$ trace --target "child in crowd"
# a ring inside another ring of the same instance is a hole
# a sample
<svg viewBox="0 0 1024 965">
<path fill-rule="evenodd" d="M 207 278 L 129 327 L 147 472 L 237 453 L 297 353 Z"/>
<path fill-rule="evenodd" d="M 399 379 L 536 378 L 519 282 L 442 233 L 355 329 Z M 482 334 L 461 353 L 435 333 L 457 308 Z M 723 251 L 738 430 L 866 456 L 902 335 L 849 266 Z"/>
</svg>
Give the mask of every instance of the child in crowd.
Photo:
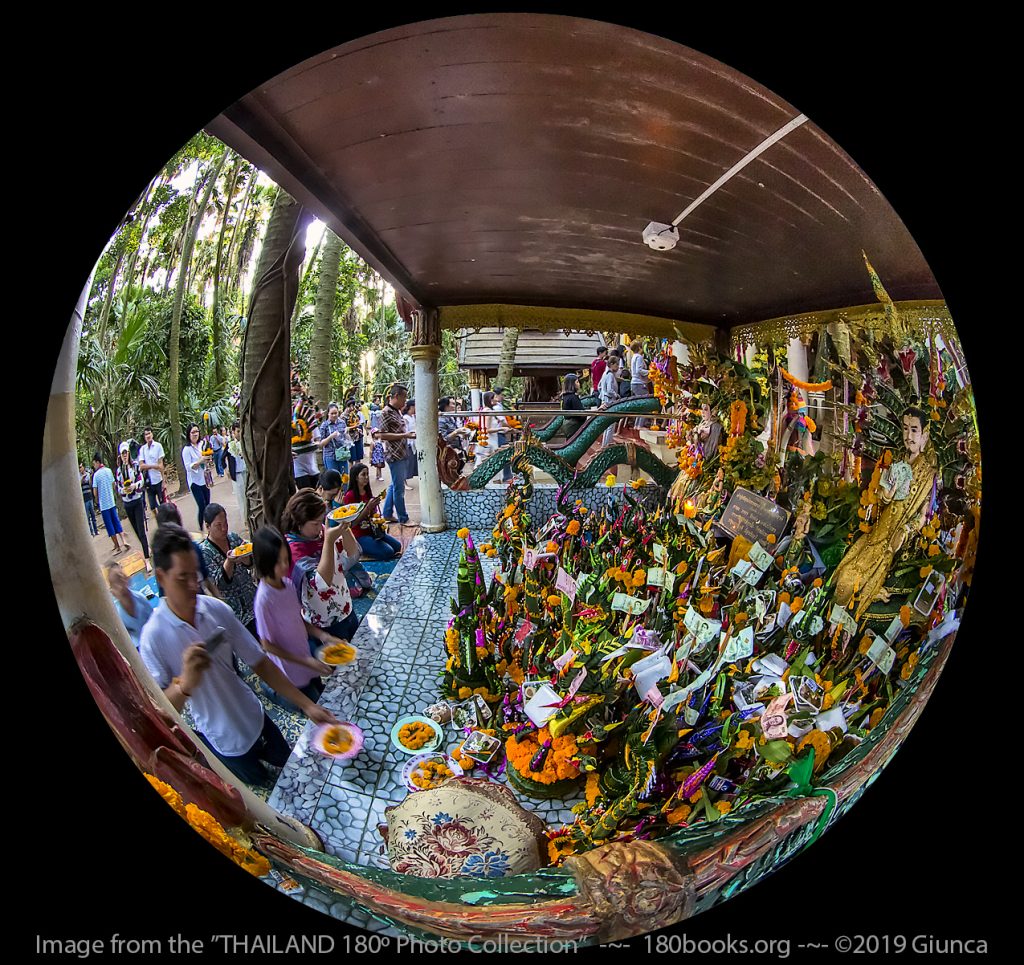
<svg viewBox="0 0 1024 965">
<path fill-rule="evenodd" d="M 312 647 L 340 642 L 338 638 L 304 620 L 298 595 L 294 585 L 288 577 L 292 564 L 287 542 L 277 529 L 265 526 L 259 529 L 253 539 L 253 562 L 259 579 L 254 608 L 260 643 L 269 658 L 301 692 L 315 702 L 324 690 L 320 677 L 331 673 L 332 668 L 312 656 Z M 276 694 L 274 698 L 288 707 L 288 702 Z"/>
</svg>

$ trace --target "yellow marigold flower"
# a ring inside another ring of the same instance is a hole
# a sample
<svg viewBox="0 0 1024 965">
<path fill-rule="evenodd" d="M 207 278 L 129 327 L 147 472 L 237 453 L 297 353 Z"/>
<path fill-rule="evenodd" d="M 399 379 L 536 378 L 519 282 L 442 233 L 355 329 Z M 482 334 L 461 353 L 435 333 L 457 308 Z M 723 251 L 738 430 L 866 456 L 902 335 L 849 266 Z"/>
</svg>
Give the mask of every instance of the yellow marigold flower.
<svg viewBox="0 0 1024 965">
<path fill-rule="evenodd" d="M 609 473 L 606 477 L 605 484 L 607 487 L 611 487 L 615 485 L 616 481 L 615 475 Z"/>
<path fill-rule="evenodd" d="M 554 594 L 548 596 L 547 601 L 549 605 L 553 607 L 561 605 L 561 596 Z"/>
<path fill-rule="evenodd" d="M 789 604 L 792 598 L 788 592 L 779 593 L 778 600 L 779 604 L 785 603 Z"/>
<path fill-rule="evenodd" d="M 600 775 L 599 771 L 592 771 L 587 776 L 585 789 L 587 805 L 592 808 L 601 793 L 599 785 Z"/>
<path fill-rule="evenodd" d="M 349 481 L 349 474 L 345 473 L 343 474 L 342 475 L 342 483 L 346 485 Z"/>
<path fill-rule="evenodd" d="M 748 621 L 748 615 L 745 611 L 741 611 L 735 615 L 734 621 L 737 626 L 741 626 Z"/>
<path fill-rule="evenodd" d="M 546 545 L 546 553 L 554 553 L 558 551 L 558 546 L 556 542 L 552 541 L 548 541 Z"/>
<path fill-rule="evenodd" d="M 630 484 L 633 489 L 636 490 L 646 485 L 645 480 L 639 479 L 633 480 Z"/>
<path fill-rule="evenodd" d="M 913 670 L 912 664 L 908 661 L 903 664 L 900 674 L 901 680 L 905 681 L 909 680 Z"/>
<path fill-rule="evenodd" d="M 869 729 L 872 729 L 880 723 L 885 712 L 885 708 L 879 707 L 873 710 L 869 719 Z"/>
<path fill-rule="evenodd" d="M 580 505 L 579 509 L 579 513 L 580 511 L 581 515 L 585 514 L 589 511 L 588 507 Z"/>
<path fill-rule="evenodd" d="M 900 608 L 899 617 L 901 622 L 904 627 L 908 627 L 910 625 L 911 615 L 911 611 L 909 605 L 904 605 Z"/>
<path fill-rule="evenodd" d="M 461 687 L 458 691 L 458 697 L 461 699 L 466 699 L 472 696 L 472 690 L 467 687 Z"/>
<path fill-rule="evenodd" d="M 716 809 L 723 815 L 728 813 L 732 810 L 733 806 L 732 802 L 728 801 L 720 801 L 715 804 Z"/>
<path fill-rule="evenodd" d="M 921 579 L 925 579 L 929 576 L 933 569 L 932 565 L 926 565 L 920 569 L 919 574 Z"/>
<path fill-rule="evenodd" d="M 823 769 L 831 751 L 831 744 L 827 735 L 819 730 L 813 729 L 800 739 L 796 748 L 798 755 L 808 746 L 813 746 L 815 753 L 815 761 L 814 768 L 815 772 Z"/>
<path fill-rule="evenodd" d="M 741 750 L 750 749 L 753 745 L 753 741 L 750 732 L 746 730 L 740 730 L 737 735 L 736 742 L 736 749 Z"/>
<path fill-rule="evenodd" d="M 457 538 L 465 540 L 470 534 L 469 529 L 465 527 L 461 527 L 457 532 Z"/>
<path fill-rule="evenodd" d="M 937 544 L 932 544 L 928 549 L 928 556 L 933 557 L 939 555 L 940 549 Z"/>
<path fill-rule="evenodd" d="M 642 569 L 636 569 L 632 575 L 632 581 L 634 586 L 639 587 L 644 585 L 646 581 L 646 572 Z"/>
<path fill-rule="evenodd" d="M 691 804 L 695 804 L 699 802 L 703 795 L 703 791 L 700 787 L 695 793 L 688 798 L 688 799 Z"/>
<path fill-rule="evenodd" d="M 769 533 L 766 537 L 766 542 L 770 545 L 775 544 L 777 540 L 774 534 Z"/>
<path fill-rule="evenodd" d="M 791 605 L 791 609 L 794 614 L 799 612 L 803 608 L 804 602 L 804 597 L 797 597 L 793 599 Z"/>
<path fill-rule="evenodd" d="M 834 704 L 834 699 L 831 694 L 827 693 L 826 694 L 823 699 L 822 705 L 822 709 L 827 711 L 827 710 L 831 709 Z"/>
<path fill-rule="evenodd" d="M 858 654 L 865 655 L 872 645 L 872 640 L 866 633 L 861 639 L 858 648 Z"/>
</svg>

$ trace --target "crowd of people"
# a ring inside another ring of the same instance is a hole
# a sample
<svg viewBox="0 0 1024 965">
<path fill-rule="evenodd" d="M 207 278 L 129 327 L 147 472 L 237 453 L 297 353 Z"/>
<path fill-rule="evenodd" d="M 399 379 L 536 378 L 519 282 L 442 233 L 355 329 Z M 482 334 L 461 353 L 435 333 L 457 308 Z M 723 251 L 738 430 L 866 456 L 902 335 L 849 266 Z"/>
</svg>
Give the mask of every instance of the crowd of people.
<svg viewBox="0 0 1024 965">
<path fill-rule="evenodd" d="M 261 679 L 262 693 L 279 704 L 319 722 L 335 722 L 331 714 L 316 704 L 331 668 L 318 657 L 322 647 L 349 641 L 359 625 L 352 601 L 372 583 L 360 560 L 389 560 L 401 555 L 402 543 L 387 532 L 387 523 L 409 523 L 405 497 L 408 479 L 417 473 L 415 406 L 405 386 L 397 384 L 365 405 L 350 397 L 341 405 L 331 402 L 310 433 L 308 446 L 293 447 L 293 470 L 298 490 L 289 500 L 278 526 L 262 525 L 249 542 L 230 526 L 227 507 L 213 500 L 212 488 L 227 475 L 231 479 L 241 520 L 247 522 L 246 469 L 239 424 L 205 431 L 197 424 L 188 425 L 181 451 L 187 486 L 195 503 L 198 542 L 185 529 L 178 506 L 167 495 L 168 455 L 147 426 L 141 445 L 130 439 L 120 443 L 113 470 L 97 451 L 90 470 L 80 464 L 81 489 L 90 531 L 98 537 L 97 511 L 116 557 L 130 549 L 118 509 L 117 495 L 140 547 L 147 574 L 155 569 L 160 601 L 155 609 L 145 595 L 133 589 L 118 560 L 107 563 L 106 574 L 115 608 L 150 673 L 179 711 L 188 703 L 198 736 L 235 775 L 252 784 L 266 784 L 288 756 L 289 746 L 242 675 L 244 663 Z M 439 437 L 477 464 L 511 441 L 515 425 L 506 414 L 504 388 L 496 386 L 482 396 L 482 410 L 472 418 L 452 414 L 465 409 L 465 400 L 443 396 L 438 410 Z M 601 347 L 588 374 L 604 408 L 628 393 L 647 392 L 647 370 L 636 342 L 623 379 L 623 350 Z M 580 376 L 570 372 L 557 399 L 562 410 L 582 411 Z M 338 520 L 329 514 L 343 505 L 359 505 L 354 515 Z M 569 418 L 566 431 L 571 435 L 586 420 Z M 374 493 L 372 482 L 387 482 L 386 491 Z M 506 466 L 502 480 L 511 480 L 512 470 Z M 156 524 L 151 537 L 149 513 Z"/>
</svg>

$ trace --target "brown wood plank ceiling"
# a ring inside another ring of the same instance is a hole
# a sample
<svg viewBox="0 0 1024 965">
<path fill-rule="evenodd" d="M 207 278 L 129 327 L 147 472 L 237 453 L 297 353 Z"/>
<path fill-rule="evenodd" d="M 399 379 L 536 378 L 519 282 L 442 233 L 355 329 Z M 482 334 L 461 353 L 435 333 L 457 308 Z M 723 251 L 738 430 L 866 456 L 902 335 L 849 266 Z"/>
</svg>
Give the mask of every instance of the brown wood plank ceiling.
<svg viewBox="0 0 1024 965">
<path fill-rule="evenodd" d="M 412 301 L 429 306 L 499 303 L 638 312 L 725 327 L 788 314 L 873 301 L 861 254 L 865 248 L 894 299 L 942 298 L 918 247 L 894 211 L 854 162 L 809 120 L 751 163 L 682 221 L 676 249 L 660 253 L 645 247 L 640 234 L 649 221 L 669 222 L 737 161 L 800 112 L 747 77 L 689 48 L 629 28 L 588 20 L 534 14 L 485 14 L 430 21 L 387 30 L 325 52 L 276 77 L 229 108 L 208 127 L 312 209 Z"/>
</svg>

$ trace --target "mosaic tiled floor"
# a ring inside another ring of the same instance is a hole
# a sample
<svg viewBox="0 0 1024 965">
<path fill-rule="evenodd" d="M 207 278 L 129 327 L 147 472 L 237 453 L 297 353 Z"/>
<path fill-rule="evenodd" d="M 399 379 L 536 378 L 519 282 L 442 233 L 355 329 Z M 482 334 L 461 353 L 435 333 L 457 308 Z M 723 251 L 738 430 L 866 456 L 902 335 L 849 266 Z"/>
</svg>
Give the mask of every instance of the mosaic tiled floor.
<svg viewBox="0 0 1024 965">
<path fill-rule="evenodd" d="M 397 717 L 421 711 L 438 700 L 438 679 L 444 665 L 443 631 L 450 613 L 449 600 L 455 588 L 459 541 L 454 532 L 416 536 L 385 585 L 352 641 L 360 651 L 356 661 L 330 677 L 320 702 L 342 720 L 353 720 L 364 730 L 365 744 L 362 753 L 351 762 L 334 762 L 309 749 L 310 725 L 305 726 L 268 802 L 309 825 L 325 840 L 325 850 L 345 860 L 387 869 L 388 865 L 377 825 L 384 821 L 384 808 L 399 803 L 408 795 L 399 774 L 408 757 L 390 745 L 389 732 Z M 523 803 L 549 824 L 557 826 L 572 821 L 571 807 L 580 797 Z M 366 912 L 350 916 L 331 906 L 330 913 L 366 928 Z M 462 735 L 446 727 L 446 750 L 456 747 Z M 483 560 L 484 571 L 489 581 L 497 561 Z M 483 541 L 490 533 L 473 532 L 474 539 Z"/>
</svg>

